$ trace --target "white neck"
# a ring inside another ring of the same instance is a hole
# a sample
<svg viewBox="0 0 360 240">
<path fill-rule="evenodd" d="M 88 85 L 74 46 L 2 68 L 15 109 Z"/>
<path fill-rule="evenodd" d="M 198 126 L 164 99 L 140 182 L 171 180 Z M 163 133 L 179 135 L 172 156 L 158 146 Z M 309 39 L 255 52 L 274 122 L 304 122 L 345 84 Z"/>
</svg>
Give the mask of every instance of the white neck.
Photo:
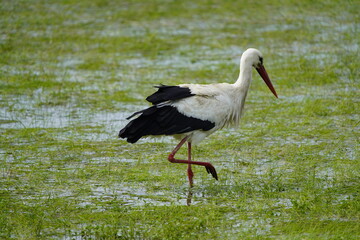
<svg viewBox="0 0 360 240">
<path fill-rule="evenodd" d="M 252 80 L 252 65 L 243 58 L 241 58 L 240 65 L 240 72 L 239 76 L 237 80 L 234 84 L 235 87 L 239 88 L 243 91 L 247 92 L 249 88 L 250 84 Z"/>
</svg>

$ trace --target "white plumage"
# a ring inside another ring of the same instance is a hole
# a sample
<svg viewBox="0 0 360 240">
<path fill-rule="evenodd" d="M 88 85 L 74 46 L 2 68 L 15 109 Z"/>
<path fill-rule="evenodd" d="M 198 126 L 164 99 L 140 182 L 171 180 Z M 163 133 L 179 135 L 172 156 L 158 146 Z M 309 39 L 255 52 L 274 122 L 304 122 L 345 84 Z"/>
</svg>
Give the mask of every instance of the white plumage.
<svg viewBox="0 0 360 240">
<path fill-rule="evenodd" d="M 198 143 L 213 132 L 226 126 L 234 126 L 238 125 L 243 106 L 242 102 L 245 100 L 245 96 L 238 93 L 239 89 L 234 86 L 234 84 L 220 83 L 221 84 L 203 85 L 187 84 L 179 86 L 188 87 L 195 96 L 170 103 L 181 113 L 187 116 L 210 121 L 214 123 L 215 127 L 208 131 L 196 130 L 195 131 L 182 134 L 181 137 L 189 136 L 188 141 L 194 144 Z"/>
<path fill-rule="evenodd" d="M 140 114 L 140 116 L 130 122 L 125 128 L 120 131 L 119 136 L 133 143 L 143 136 L 152 135 L 172 135 L 183 140 L 179 144 L 169 156 L 168 160 L 175 163 L 187 163 L 189 180 L 191 187 L 193 183 L 192 178 L 193 174 L 191 168 L 191 164 L 201 165 L 206 167 L 207 171 L 217 179 L 217 174 L 215 168 L 209 163 L 191 161 L 191 144 L 196 144 L 217 130 L 227 126 L 237 126 L 243 111 L 244 104 L 252 79 L 252 67 L 256 69 L 272 92 L 277 97 L 276 91 L 272 85 L 270 80 L 263 65 L 263 58 L 261 52 L 256 49 L 250 48 L 243 53 L 240 63 L 240 73 L 236 82 L 232 84 L 226 83 L 220 83 L 204 85 L 200 84 L 183 84 L 176 86 L 158 86 L 159 90 L 147 98 L 148 102 L 154 103 L 152 107 L 136 113 L 130 117 Z M 178 160 L 173 157 L 178 150 L 187 140 L 188 144 L 188 160 Z"/>
</svg>

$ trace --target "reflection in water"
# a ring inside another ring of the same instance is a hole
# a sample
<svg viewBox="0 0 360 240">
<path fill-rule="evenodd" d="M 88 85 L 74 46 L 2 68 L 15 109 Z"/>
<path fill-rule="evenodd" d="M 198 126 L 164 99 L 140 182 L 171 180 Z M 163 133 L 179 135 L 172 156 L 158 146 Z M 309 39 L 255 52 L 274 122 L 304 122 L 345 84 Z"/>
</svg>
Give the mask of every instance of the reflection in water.
<svg viewBox="0 0 360 240">
<path fill-rule="evenodd" d="M 191 205 L 192 199 L 193 194 L 192 189 L 190 186 L 189 189 L 187 199 L 187 206 L 190 206 Z"/>
</svg>

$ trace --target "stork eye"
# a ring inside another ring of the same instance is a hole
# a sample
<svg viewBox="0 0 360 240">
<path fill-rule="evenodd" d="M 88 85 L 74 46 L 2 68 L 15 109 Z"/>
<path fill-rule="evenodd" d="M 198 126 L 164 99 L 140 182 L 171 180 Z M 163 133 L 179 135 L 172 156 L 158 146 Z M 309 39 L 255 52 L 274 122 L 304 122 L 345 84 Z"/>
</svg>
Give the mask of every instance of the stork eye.
<svg viewBox="0 0 360 240">
<path fill-rule="evenodd" d="M 261 57 L 259 57 L 259 60 L 262 65 L 263 63 L 263 58 Z"/>
</svg>

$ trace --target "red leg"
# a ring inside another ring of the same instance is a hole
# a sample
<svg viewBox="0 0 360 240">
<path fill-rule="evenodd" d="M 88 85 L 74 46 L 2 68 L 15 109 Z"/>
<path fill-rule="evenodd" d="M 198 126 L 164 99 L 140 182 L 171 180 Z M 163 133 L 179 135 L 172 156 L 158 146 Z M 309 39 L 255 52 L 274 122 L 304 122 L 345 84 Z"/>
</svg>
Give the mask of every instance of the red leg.
<svg viewBox="0 0 360 240">
<path fill-rule="evenodd" d="M 191 164 L 203 166 L 206 168 L 207 172 L 212 174 L 213 177 L 217 180 L 218 180 L 217 173 L 215 169 L 212 164 L 207 162 L 191 161 L 191 159 L 189 160 L 179 160 L 174 158 L 174 157 L 177 152 L 186 141 L 187 141 L 188 137 L 183 138 L 180 142 L 174 149 L 170 154 L 168 157 L 168 160 L 173 163 L 178 163 Z M 191 150 L 191 147 L 190 148 Z"/>
<path fill-rule="evenodd" d="M 193 185 L 193 176 L 194 176 L 193 172 L 191 168 L 191 163 L 188 163 L 188 170 L 187 168 L 189 183 L 191 188 Z M 188 142 L 188 161 L 191 161 L 191 144 L 192 143 Z"/>
</svg>

